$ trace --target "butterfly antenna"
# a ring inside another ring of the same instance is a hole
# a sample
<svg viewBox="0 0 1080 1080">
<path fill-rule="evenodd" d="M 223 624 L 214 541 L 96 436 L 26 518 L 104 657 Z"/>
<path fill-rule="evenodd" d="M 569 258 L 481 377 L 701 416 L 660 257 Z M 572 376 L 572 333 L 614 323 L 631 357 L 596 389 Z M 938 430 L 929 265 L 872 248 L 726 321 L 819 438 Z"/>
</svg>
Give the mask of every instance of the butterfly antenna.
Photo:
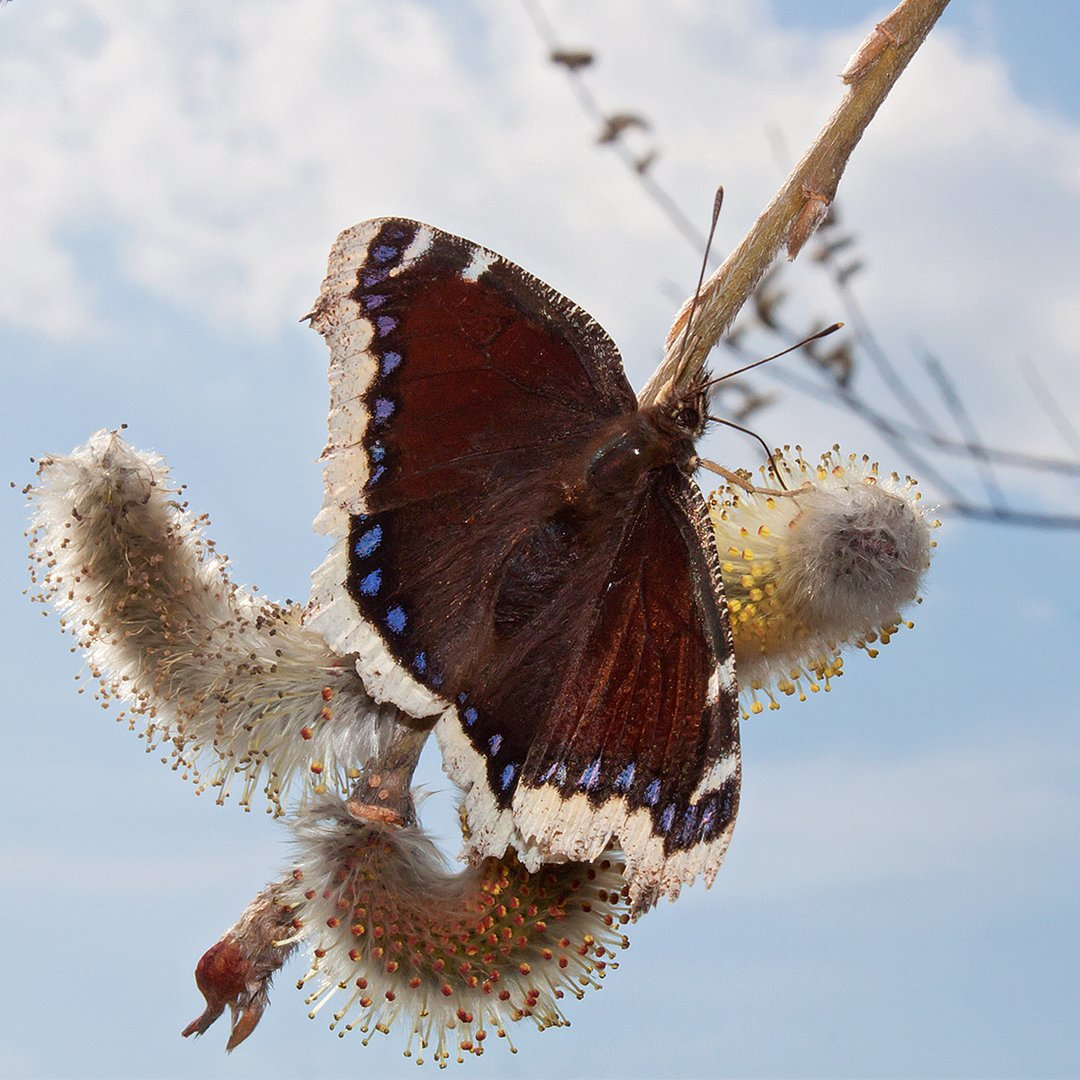
<svg viewBox="0 0 1080 1080">
<path fill-rule="evenodd" d="M 683 333 L 676 364 L 681 363 L 687 347 L 692 324 L 700 298 L 707 266 L 716 227 L 724 196 L 724 189 L 720 185 L 715 194 L 711 221 L 702 261 L 699 277 L 691 303 Z"/>
<path fill-rule="evenodd" d="M 702 384 L 700 388 L 703 391 L 714 385 L 779 358 L 804 346 L 827 336 L 843 328 L 845 324 L 841 322 L 837 322 L 811 335 L 775 354 L 748 364 Z"/>
<path fill-rule="evenodd" d="M 708 381 L 698 387 L 699 392 L 705 392 L 709 387 L 783 356 L 803 346 L 832 334 L 844 326 L 843 322 L 837 322 L 826 328 L 813 334 L 777 353 L 729 372 L 724 375 Z M 763 438 L 755 432 L 732 421 L 708 414 L 707 419 L 747 434 L 759 442 L 766 454 L 770 469 L 783 490 L 788 490 L 771 451 Z"/>
<path fill-rule="evenodd" d="M 769 464 L 769 468 L 781 488 L 786 492 L 788 488 L 781 473 L 776 464 L 773 454 L 765 440 L 756 432 L 733 421 L 712 415 L 708 415 L 706 419 L 734 429 L 748 435 L 757 441 L 764 451 Z M 711 463 L 702 462 L 709 468 Z"/>
</svg>

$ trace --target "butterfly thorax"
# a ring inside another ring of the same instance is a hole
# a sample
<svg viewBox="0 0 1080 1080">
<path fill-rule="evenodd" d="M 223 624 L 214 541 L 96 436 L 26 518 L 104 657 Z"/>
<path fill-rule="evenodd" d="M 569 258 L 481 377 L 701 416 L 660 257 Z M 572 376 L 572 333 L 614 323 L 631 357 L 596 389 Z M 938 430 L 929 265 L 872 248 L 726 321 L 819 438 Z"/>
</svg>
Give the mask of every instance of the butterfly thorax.
<svg viewBox="0 0 1080 1080">
<path fill-rule="evenodd" d="M 580 479 L 586 498 L 632 497 L 651 472 L 674 463 L 689 472 L 694 450 L 694 439 L 698 433 L 696 417 L 690 418 L 681 407 L 678 412 L 662 404 L 642 409 L 615 419 L 591 440 L 586 450 L 584 474 Z"/>
</svg>

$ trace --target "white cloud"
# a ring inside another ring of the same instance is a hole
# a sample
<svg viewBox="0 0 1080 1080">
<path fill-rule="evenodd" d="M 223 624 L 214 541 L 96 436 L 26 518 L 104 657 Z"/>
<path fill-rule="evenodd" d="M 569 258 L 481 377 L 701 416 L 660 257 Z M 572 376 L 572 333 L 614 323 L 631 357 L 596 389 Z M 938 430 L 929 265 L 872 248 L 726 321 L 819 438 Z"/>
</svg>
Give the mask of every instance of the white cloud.
<svg viewBox="0 0 1080 1080">
<path fill-rule="evenodd" d="M 485 0 L 448 18 L 438 5 L 262 2 L 119 6 L 103 0 L 42 3 L 3 13 L 16 32 L 0 67 L 0 96 L 19 105 L 0 112 L 0 140 L 6 233 L 0 253 L 0 317 L 11 326 L 65 338 L 107 332 L 101 267 L 170 306 L 258 339 L 274 337 L 301 315 L 317 290 L 330 242 L 340 228 L 378 213 L 410 213 L 472 236 L 519 260 L 591 309 L 622 344 L 632 381 L 639 384 L 654 364 L 675 304 L 662 284 L 689 285 L 696 260 L 608 151 L 594 147 L 592 129 L 519 6 Z M 1021 103 L 998 62 L 942 27 L 918 55 L 856 151 L 840 191 L 840 204 L 869 266 L 856 282 L 881 338 L 902 364 L 914 363 L 916 338 L 945 360 L 991 440 L 1056 453 L 1056 438 L 1013 365 L 1020 355 L 1032 356 L 1066 408 L 1080 410 L 1080 390 L 1068 376 L 1080 357 L 1069 319 L 1079 293 L 1080 233 L 1064 227 L 1080 211 L 1080 130 Z M 782 177 L 772 138 L 778 132 L 794 158 L 841 96 L 838 75 L 860 34 L 776 31 L 765 3 L 594 6 L 552 2 L 544 5 L 564 41 L 598 49 L 588 83 L 610 108 L 645 112 L 661 151 L 655 173 L 702 225 L 715 183 L 728 191 L 717 248 L 735 243 Z M 829 409 L 790 397 L 763 422 L 783 440 L 826 447 L 840 435 L 855 449 L 880 447 L 875 433 Z M 838 303 L 807 268 L 795 267 L 794 307 L 839 315 Z M 1002 400 L 1009 402 L 1010 432 L 997 423 Z M 914 373 L 924 398 L 934 399 L 926 379 Z"/>
</svg>

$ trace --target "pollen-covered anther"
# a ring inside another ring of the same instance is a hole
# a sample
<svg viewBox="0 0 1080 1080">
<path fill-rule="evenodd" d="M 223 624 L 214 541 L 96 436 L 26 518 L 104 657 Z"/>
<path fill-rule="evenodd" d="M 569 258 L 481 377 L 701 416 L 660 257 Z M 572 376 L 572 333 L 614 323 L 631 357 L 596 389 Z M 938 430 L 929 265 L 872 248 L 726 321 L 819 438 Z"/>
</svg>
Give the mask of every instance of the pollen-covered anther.
<svg viewBox="0 0 1080 1080">
<path fill-rule="evenodd" d="M 510 856 L 451 873 L 431 840 L 418 828 L 357 819 L 335 799 L 305 809 L 297 827 L 302 875 L 307 885 L 290 894 L 313 954 L 304 984 L 318 987 L 306 999 L 314 1015 L 336 997 L 332 1027 L 369 1033 L 403 1026 L 410 1036 L 407 1055 L 415 1038 L 442 1064 L 455 1054 L 482 1053 L 487 1030 L 502 1033 L 509 1023 L 527 1017 L 540 1029 L 567 1024 L 560 1002 L 568 995 L 581 998 L 584 987 L 597 986 L 613 956 L 628 943 L 620 930 L 628 918 L 622 867 L 608 859 L 591 866 L 571 863 L 549 866 L 531 875 Z M 333 923 L 341 907 L 371 913 L 371 932 L 357 937 L 347 922 Z"/>
<path fill-rule="evenodd" d="M 866 456 L 842 458 L 837 446 L 813 466 L 804 459 L 800 447 L 775 453 L 776 472 L 762 469 L 766 486 L 795 489 L 808 482 L 808 491 L 787 498 L 727 487 L 711 495 L 710 507 L 735 642 L 736 663 L 743 692 L 744 717 L 780 707 L 775 695 L 805 699 L 806 694 L 830 689 L 832 681 L 843 674 L 842 648 L 856 646 L 874 658 L 903 624 L 900 611 L 914 601 L 935 545 L 930 531 L 941 524 L 924 513 L 914 479 L 883 474 Z M 752 548 L 744 542 L 748 534 L 756 537 Z"/>
</svg>

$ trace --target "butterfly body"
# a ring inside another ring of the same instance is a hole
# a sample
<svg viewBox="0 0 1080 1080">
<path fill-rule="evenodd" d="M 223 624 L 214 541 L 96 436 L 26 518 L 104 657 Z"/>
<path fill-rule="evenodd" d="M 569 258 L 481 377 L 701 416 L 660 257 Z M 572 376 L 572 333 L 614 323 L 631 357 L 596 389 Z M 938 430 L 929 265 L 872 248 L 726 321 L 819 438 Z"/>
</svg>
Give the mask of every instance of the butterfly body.
<svg viewBox="0 0 1080 1080">
<path fill-rule="evenodd" d="M 463 787 L 473 855 L 499 854 L 510 844 L 531 868 L 546 860 L 595 858 L 613 841 L 623 846 L 638 910 L 700 873 L 714 874 L 729 839 L 738 799 L 739 755 L 731 641 L 711 527 L 691 475 L 704 404 L 693 395 L 639 409 L 610 338 L 579 307 L 493 252 L 416 222 L 387 218 L 358 226 L 339 237 L 313 321 L 331 346 L 331 413 L 322 526 L 341 539 L 314 579 L 310 621 L 343 653 L 354 653 L 368 692 L 416 717 L 433 717 L 448 771 Z"/>
</svg>

